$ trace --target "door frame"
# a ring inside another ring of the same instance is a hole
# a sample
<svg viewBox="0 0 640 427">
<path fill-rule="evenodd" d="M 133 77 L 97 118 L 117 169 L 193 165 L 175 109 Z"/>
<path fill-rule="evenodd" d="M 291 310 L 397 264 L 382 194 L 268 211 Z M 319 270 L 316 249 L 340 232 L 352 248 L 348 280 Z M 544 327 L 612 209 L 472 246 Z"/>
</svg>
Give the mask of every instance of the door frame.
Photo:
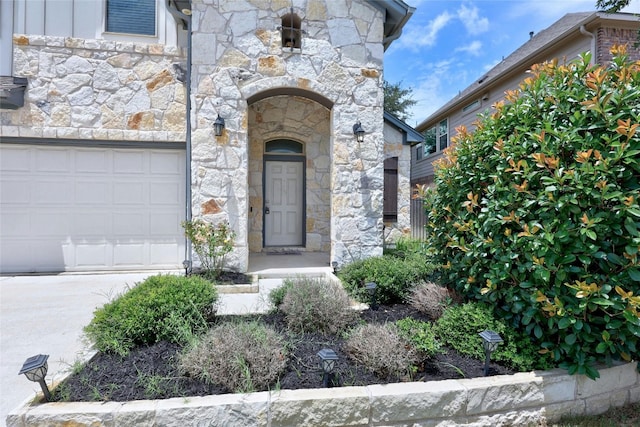
<svg viewBox="0 0 640 427">
<path fill-rule="evenodd" d="M 263 191 L 262 198 L 263 202 L 262 207 L 262 248 L 294 247 L 306 247 L 306 163 L 306 156 L 303 154 L 289 154 L 285 155 L 279 154 L 272 154 L 264 153 L 263 158 L 262 187 Z M 276 245 L 266 246 L 266 217 L 265 219 L 267 182 L 266 181 L 267 166 L 266 165 L 268 161 L 287 162 L 298 162 L 302 163 L 302 198 L 301 221 L 301 225 L 302 241 L 301 245 Z"/>
</svg>

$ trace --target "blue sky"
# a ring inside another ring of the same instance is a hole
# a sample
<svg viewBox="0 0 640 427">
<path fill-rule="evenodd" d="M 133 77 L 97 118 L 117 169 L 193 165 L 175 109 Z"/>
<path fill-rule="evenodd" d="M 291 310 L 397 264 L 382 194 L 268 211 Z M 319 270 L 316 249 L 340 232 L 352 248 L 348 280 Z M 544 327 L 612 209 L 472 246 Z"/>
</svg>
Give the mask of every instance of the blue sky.
<svg viewBox="0 0 640 427">
<path fill-rule="evenodd" d="M 395 41 L 385 54 L 385 79 L 391 83 L 402 82 L 402 86 L 413 88 L 413 97 L 419 103 L 412 108 L 412 117 L 407 120 L 408 124 L 415 126 L 487 71 L 527 41 L 530 31 L 539 32 L 551 25 L 565 14 L 573 12 L 595 11 L 596 0 L 404 0 L 417 9 L 405 27 L 401 38 Z M 632 0 L 626 12 L 640 13 L 640 0 Z"/>
</svg>

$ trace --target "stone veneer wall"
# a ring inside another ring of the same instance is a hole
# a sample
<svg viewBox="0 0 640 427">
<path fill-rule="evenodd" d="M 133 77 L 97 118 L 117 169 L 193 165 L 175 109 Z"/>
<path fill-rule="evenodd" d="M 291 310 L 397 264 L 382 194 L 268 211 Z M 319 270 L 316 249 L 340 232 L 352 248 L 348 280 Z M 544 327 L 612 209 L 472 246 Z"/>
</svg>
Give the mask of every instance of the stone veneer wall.
<svg viewBox="0 0 640 427">
<path fill-rule="evenodd" d="M 298 426 L 398 426 L 402 425 L 423 426 L 461 425 L 468 426 L 546 426 L 565 415 L 587 415 L 603 413 L 610 408 L 640 402 L 640 377 L 636 362 L 600 370 L 601 377 L 596 382 L 580 375 L 569 376 L 562 370 L 522 373 L 509 376 L 499 376 L 432 382 L 420 382 L 324 389 L 286 390 L 254 393 L 124 402 L 59 403 L 33 405 L 29 402 L 13 411 L 6 417 L 7 427 L 74 426 L 212 426 Z"/>
<path fill-rule="evenodd" d="M 330 111 L 322 105 L 307 98 L 292 96 L 277 96 L 264 99 L 249 106 L 249 204 L 251 208 L 249 214 L 249 251 L 259 253 L 262 249 L 263 215 L 263 158 L 265 142 L 275 139 L 289 139 L 303 143 L 306 163 L 306 251 L 330 252 L 330 159 L 329 152 L 330 136 L 329 131 Z"/>
<path fill-rule="evenodd" d="M 0 110 L 0 134 L 4 137 L 22 137 L 79 139 L 91 146 L 91 140 L 172 141 L 181 142 L 185 140 L 186 90 L 184 84 L 176 80 L 172 64 L 186 59 L 177 47 L 153 44 L 32 35 L 14 35 L 14 75 L 28 78 L 28 86 L 25 97 L 25 106 L 16 110 Z"/>
<path fill-rule="evenodd" d="M 193 155 L 193 216 L 207 216 L 214 221 L 228 221 L 237 234 L 235 251 L 228 257 L 229 265 L 243 272 L 247 268 L 249 247 L 249 139 L 250 135 L 249 102 L 268 96 L 295 95 L 317 100 L 331 109 L 329 124 L 331 223 L 331 260 L 340 263 L 382 253 L 383 123 L 382 69 L 383 65 L 383 13 L 364 0 L 302 0 L 294 2 L 294 11 L 301 19 L 304 33 L 301 49 L 282 48 L 279 28 L 282 24 L 282 17 L 290 12 L 291 2 L 287 0 L 194 0 L 192 4 L 193 54 L 192 92 L 193 100 L 192 132 Z M 364 144 L 355 144 L 352 127 L 359 120 L 367 133 Z M 221 137 L 214 137 L 212 125 L 219 113 L 226 120 L 226 129 Z"/>
</svg>

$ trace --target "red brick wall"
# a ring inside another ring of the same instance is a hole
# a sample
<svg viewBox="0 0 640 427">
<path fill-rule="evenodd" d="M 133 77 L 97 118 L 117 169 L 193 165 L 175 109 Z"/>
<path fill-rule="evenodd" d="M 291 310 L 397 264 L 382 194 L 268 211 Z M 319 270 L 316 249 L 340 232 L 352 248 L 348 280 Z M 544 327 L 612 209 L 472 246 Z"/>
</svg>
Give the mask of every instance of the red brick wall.
<svg viewBox="0 0 640 427">
<path fill-rule="evenodd" d="M 610 48 L 615 45 L 627 44 L 627 49 L 630 59 L 635 60 L 640 60 L 640 47 L 633 47 L 638 41 L 638 29 L 626 29 L 602 27 L 597 30 L 597 50 L 598 54 L 596 59 L 599 64 L 607 64 L 611 59 Z"/>
</svg>

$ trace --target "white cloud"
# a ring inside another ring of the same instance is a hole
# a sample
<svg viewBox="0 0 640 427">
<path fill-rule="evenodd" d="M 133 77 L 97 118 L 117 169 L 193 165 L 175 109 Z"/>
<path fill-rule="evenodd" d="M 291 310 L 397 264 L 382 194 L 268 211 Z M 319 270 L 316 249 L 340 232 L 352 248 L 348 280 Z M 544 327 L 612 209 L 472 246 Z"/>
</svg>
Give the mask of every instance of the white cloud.
<svg viewBox="0 0 640 427">
<path fill-rule="evenodd" d="M 445 11 L 427 23 L 426 28 L 417 24 L 407 26 L 401 38 L 396 42 L 399 48 L 408 48 L 415 51 L 422 47 L 430 47 L 436 44 L 438 33 L 450 22 L 453 17 L 449 12 Z"/>
<path fill-rule="evenodd" d="M 480 56 L 482 47 L 482 42 L 478 41 L 480 40 L 476 40 L 465 46 L 459 47 L 455 49 L 455 52 L 465 52 L 471 55 L 476 56 Z"/>
<path fill-rule="evenodd" d="M 411 108 L 409 120 L 408 118 L 407 123 L 415 126 L 424 120 L 452 97 L 452 93 L 448 90 L 451 86 L 449 81 L 452 79 L 451 70 L 455 62 L 452 58 L 432 63 L 424 64 L 424 69 L 414 83 L 412 97 L 418 103 Z"/>
<path fill-rule="evenodd" d="M 478 8 L 473 5 L 470 7 L 468 7 L 463 3 L 459 9 L 458 8 L 457 15 L 458 19 L 460 19 L 465 27 L 468 33 L 472 35 L 477 35 L 486 32 L 489 28 L 489 20 L 485 17 L 480 17 Z"/>
</svg>

